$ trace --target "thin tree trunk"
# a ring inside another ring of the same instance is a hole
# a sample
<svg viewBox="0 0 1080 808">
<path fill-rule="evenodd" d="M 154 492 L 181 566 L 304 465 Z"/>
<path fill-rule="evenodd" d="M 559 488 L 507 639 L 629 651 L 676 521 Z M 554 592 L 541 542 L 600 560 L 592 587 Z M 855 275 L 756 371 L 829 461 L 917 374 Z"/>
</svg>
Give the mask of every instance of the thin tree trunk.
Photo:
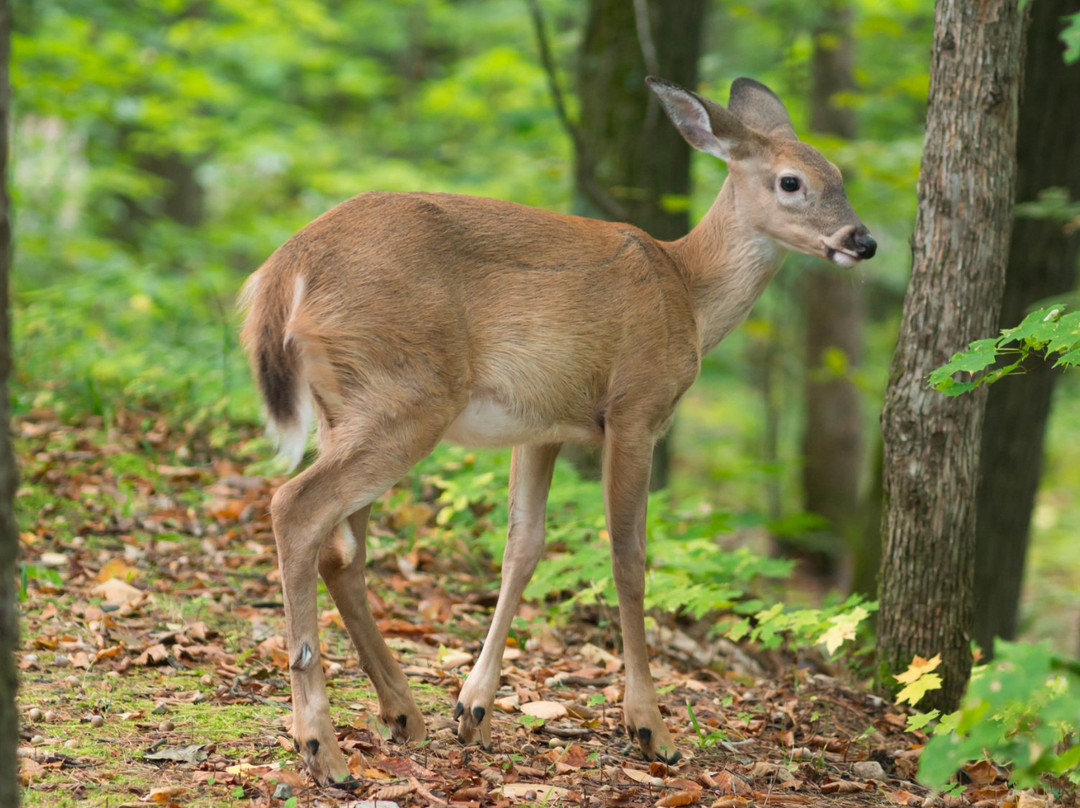
<svg viewBox="0 0 1080 808">
<path fill-rule="evenodd" d="M 1040 362 L 1034 365 L 1023 377 L 1007 378 L 990 387 L 982 439 L 981 482 L 977 499 L 974 639 L 989 656 L 994 637 L 1014 638 L 1031 518 L 1040 476 L 1045 430 L 1058 373 Z M 1040 0 L 1032 5 L 1017 144 L 1017 201 L 1035 200 L 1041 190 L 1054 186 L 1067 188 L 1072 199 L 1080 198 L 1080 103 L 1060 103 L 1061 99 L 1080 99 L 1080 64 L 1064 65 L 1064 45 L 1059 38 L 1062 18 L 1076 10 L 1075 0 Z M 1072 291 L 1076 284 L 1080 233 L 1067 234 L 1059 221 L 1019 217 L 1014 221 L 1000 324 L 1002 328 L 1017 325 L 1031 305 L 1050 296 Z"/>
<path fill-rule="evenodd" d="M 855 534 L 859 505 L 859 489 L 864 456 L 861 400 L 850 373 L 861 364 L 865 309 L 862 289 L 848 272 L 808 263 L 803 280 L 803 298 L 806 321 L 805 388 L 806 423 L 803 439 L 803 499 L 805 511 L 821 516 L 828 522 L 824 533 L 816 537 L 815 548 L 801 553 L 811 574 L 823 579 L 835 581 L 844 552 Z M 821 23 L 814 29 L 810 121 L 812 130 L 852 140 L 856 134 L 854 110 L 836 103 L 837 94 L 853 90 L 851 7 L 848 0 L 830 0 L 821 7 Z M 842 369 L 838 369 L 829 356 L 842 357 Z"/>
<path fill-rule="evenodd" d="M 1015 184 L 1017 110 L 1021 71 L 1022 17 L 1016 0 L 990 0 L 977 4 L 954 0 L 939 0 L 936 6 L 929 106 L 915 230 L 912 240 L 913 267 L 883 412 L 885 514 L 879 621 L 879 685 L 891 688 L 891 675 L 906 668 L 914 656 L 942 655 L 943 687 L 926 698 L 930 706 L 951 710 L 959 701 L 970 675 L 975 543 L 974 522 L 985 392 L 950 398 L 927 388 L 926 375 L 971 341 L 995 333 L 1004 284 Z"/>
<path fill-rule="evenodd" d="M 15 583 L 17 578 L 18 536 L 14 514 L 14 500 L 17 478 L 9 426 L 8 381 L 11 371 L 11 356 L 8 283 L 11 260 L 11 228 L 10 205 L 7 189 L 10 118 L 10 45 L 11 19 L 8 0 L 0 0 L 0 806 L 18 806 L 20 790 L 17 778 L 18 722 L 16 699 L 18 683 L 15 655 L 18 645 L 18 621 Z"/>
<path fill-rule="evenodd" d="M 666 119 L 643 79 L 652 72 L 686 87 L 695 87 L 706 5 L 704 0 L 590 0 L 578 60 L 577 86 L 582 112 L 575 139 L 576 155 L 575 211 L 583 215 L 628 221 L 661 240 L 677 239 L 689 231 L 690 147 Z M 669 441 L 664 440 L 655 448 L 652 483 L 654 489 L 666 486 L 670 471 Z M 597 453 L 570 446 L 565 453 L 586 475 L 599 476 Z"/>
</svg>

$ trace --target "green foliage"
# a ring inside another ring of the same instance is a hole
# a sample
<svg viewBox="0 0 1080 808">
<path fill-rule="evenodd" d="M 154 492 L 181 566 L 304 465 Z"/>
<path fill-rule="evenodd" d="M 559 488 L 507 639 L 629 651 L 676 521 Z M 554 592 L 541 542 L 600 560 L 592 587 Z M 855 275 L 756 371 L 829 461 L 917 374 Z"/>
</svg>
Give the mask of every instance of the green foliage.
<svg viewBox="0 0 1080 808">
<path fill-rule="evenodd" d="M 791 561 L 761 557 L 744 548 L 722 550 L 717 540 L 735 528 L 732 515 L 696 506 L 673 507 L 666 492 L 651 495 L 648 512 L 649 564 L 646 606 L 666 612 L 686 613 L 697 620 L 710 613 L 726 611 L 747 614 L 761 609 L 762 601 L 754 596 L 766 582 L 782 580 L 791 572 Z M 605 527 L 602 488 L 597 482 L 582 480 L 568 463 L 558 463 L 549 499 L 547 537 L 549 550 L 526 589 L 526 598 L 551 603 L 554 616 L 566 616 L 579 607 L 595 604 L 614 607 L 617 602 L 610 561 L 610 542 Z M 509 474 L 508 452 L 474 454 L 463 449 L 446 446 L 418 467 L 420 486 L 434 485 L 439 491 L 436 523 L 457 534 L 471 535 L 468 552 L 480 552 L 497 560 L 504 549 L 507 515 L 504 503 Z"/>
<path fill-rule="evenodd" d="M 960 710 L 941 719 L 921 756 L 919 775 L 921 781 L 935 788 L 943 787 L 956 770 L 966 762 L 986 756 L 1011 767 L 1010 779 L 1020 788 L 1036 786 L 1044 774 L 1067 775 L 1075 782 L 1080 782 L 1080 663 L 1054 655 L 1048 643 L 1033 645 L 998 640 L 995 644 L 995 659 L 989 664 L 975 668 Z M 936 716 L 930 715 L 920 723 L 925 724 Z"/>
<path fill-rule="evenodd" d="M 1061 38 L 1066 46 L 1066 51 L 1064 55 L 1065 62 L 1071 64 L 1080 60 L 1080 11 L 1074 14 L 1065 18 L 1066 25 L 1061 34 Z"/>
<path fill-rule="evenodd" d="M 696 735 L 699 749 L 709 749 L 716 745 L 727 741 L 727 735 L 721 730 L 706 731 L 700 724 L 694 712 L 691 702 L 687 699 L 686 703 L 689 719 Z"/>
<path fill-rule="evenodd" d="M 856 638 L 859 628 L 877 607 L 877 603 L 865 601 L 860 595 L 852 595 L 842 603 L 817 609 L 805 608 L 790 609 L 779 603 L 748 618 L 740 620 L 727 630 L 726 637 L 736 641 L 747 639 L 756 642 L 766 648 L 775 649 L 785 645 L 793 648 L 823 646 L 830 656 L 834 656 L 843 644 Z"/>
<path fill-rule="evenodd" d="M 1068 311 L 1065 303 L 1058 303 L 1032 312 L 1016 327 L 1004 329 L 999 337 L 979 340 L 972 343 L 967 350 L 954 355 L 949 362 L 932 372 L 929 377 L 929 385 L 949 396 L 961 395 L 982 385 L 991 384 L 1006 376 L 1023 371 L 1024 364 L 1033 357 L 1041 356 L 1048 360 L 1055 357 L 1054 367 L 1074 367 L 1080 363 L 1080 311 Z"/>
</svg>

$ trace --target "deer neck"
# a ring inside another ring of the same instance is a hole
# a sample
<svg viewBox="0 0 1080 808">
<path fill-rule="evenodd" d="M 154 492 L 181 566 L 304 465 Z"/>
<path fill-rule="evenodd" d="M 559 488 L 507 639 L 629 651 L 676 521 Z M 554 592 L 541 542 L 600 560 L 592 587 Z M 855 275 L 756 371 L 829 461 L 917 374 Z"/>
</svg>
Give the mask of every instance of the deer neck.
<svg viewBox="0 0 1080 808">
<path fill-rule="evenodd" d="M 771 279 L 775 276 L 787 253 L 785 249 L 772 239 L 754 230 L 747 222 L 747 217 L 739 209 L 733 183 L 728 179 L 707 214 L 686 236 L 669 245 L 670 252 L 685 274 L 692 297 L 702 354 L 710 350 L 745 319 Z"/>
</svg>

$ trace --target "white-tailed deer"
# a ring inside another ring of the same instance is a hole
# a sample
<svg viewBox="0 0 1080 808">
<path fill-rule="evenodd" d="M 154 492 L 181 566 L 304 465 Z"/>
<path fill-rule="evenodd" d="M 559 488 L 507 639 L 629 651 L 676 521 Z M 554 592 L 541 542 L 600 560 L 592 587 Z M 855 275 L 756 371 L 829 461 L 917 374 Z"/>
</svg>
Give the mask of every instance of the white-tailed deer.
<svg viewBox="0 0 1080 808">
<path fill-rule="evenodd" d="M 508 536 L 498 603 L 481 654 L 462 688 L 454 713 L 461 739 L 490 745 L 492 708 L 509 626 L 544 544 L 546 501 L 556 457 L 563 442 L 602 444 L 603 486 L 624 645 L 626 729 L 647 758 L 673 761 L 679 757 L 657 706 L 644 629 L 645 521 L 651 455 L 680 398 L 698 375 L 701 357 L 742 321 L 790 249 L 849 267 L 874 255 L 877 245 L 846 199 L 840 172 L 813 148 L 797 140 L 785 107 L 766 86 L 744 77 L 733 84 L 728 109 L 659 78 L 647 83 L 690 145 L 727 161 L 730 173 L 710 211 L 687 236 L 671 243 L 658 242 L 634 226 L 563 215 L 495 200 L 454 195 L 367 193 L 346 201 L 315 220 L 277 250 L 247 283 L 241 297 L 249 310 L 242 335 L 282 451 L 299 463 L 313 421 L 317 421 L 320 452 L 315 462 L 276 491 L 271 507 L 281 573 L 290 659 L 294 741 L 314 779 L 322 784 L 349 777 L 331 721 L 318 641 L 315 575 L 321 574 L 378 694 L 380 715 L 398 741 L 424 739 L 424 720 L 370 613 L 365 588 L 365 532 L 372 503 L 443 439 L 479 447 L 513 446 Z"/>
</svg>

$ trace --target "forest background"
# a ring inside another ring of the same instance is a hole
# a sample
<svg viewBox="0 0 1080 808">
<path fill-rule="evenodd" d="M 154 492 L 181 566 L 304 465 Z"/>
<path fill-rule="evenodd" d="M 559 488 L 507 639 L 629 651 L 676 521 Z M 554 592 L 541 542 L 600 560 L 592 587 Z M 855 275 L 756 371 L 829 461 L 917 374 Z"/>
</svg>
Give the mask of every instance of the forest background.
<svg viewBox="0 0 1080 808">
<path fill-rule="evenodd" d="M 230 0 L 121 3 L 37 0 L 15 6 L 12 47 L 14 248 L 12 401 L 15 417 L 99 424 L 103 435 L 133 421 L 154 425 L 158 414 L 224 452 L 259 421 L 259 407 L 236 337 L 235 293 L 243 279 L 298 228 L 341 200 L 370 189 L 451 191 L 497 197 L 556 210 L 582 210 L 574 141 L 551 95 L 552 80 L 561 88 L 571 121 L 586 116 L 581 70 L 586 14 L 600 4 L 550 0 L 541 3 L 551 62 L 545 65 L 529 3 L 518 0 L 355 2 Z M 767 83 L 785 100 L 800 133 L 845 169 L 849 197 L 880 243 L 874 262 L 845 275 L 793 255 L 745 324 L 706 359 L 702 377 L 681 403 L 673 436 L 669 482 L 652 506 L 654 548 L 688 547 L 684 560 L 663 558 L 649 586 L 653 605 L 702 616 L 760 596 L 750 579 L 770 578 L 793 604 L 839 603 L 850 590 L 875 596 L 874 550 L 880 543 L 880 414 L 906 286 L 928 86 L 933 15 L 927 2 L 875 0 L 812 4 L 779 1 L 707 3 L 697 68 L 699 91 L 722 101 L 732 79 L 745 74 Z M 1055 386 L 1017 631 L 1072 656 L 1080 650 L 1080 406 L 1080 381 L 1066 373 Z M 596 568 L 602 551 L 586 549 L 603 516 L 598 490 L 562 474 L 567 494 L 555 503 L 555 557 L 541 567 L 530 596 L 556 603 L 561 616 L 611 594 Z M 809 388 L 824 381 L 847 389 L 859 426 L 844 505 L 824 516 L 811 496 L 813 457 L 841 451 L 807 441 Z M 500 506 L 509 455 L 439 449 L 421 473 L 440 481 L 440 527 Z M 847 136 L 814 132 L 814 60 L 823 44 L 849 52 L 853 82 L 831 96 L 857 123 Z M 807 348 L 831 301 L 813 298 L 807 278 L 827 274 L 860 313 L 857 350 L 831 346 L 812 357 Z M 723 182 L 723 164 L 695 156 L 690 194 L 666 196 L 664 207 L 696 221 Z M 720 545 L 752 570 L 706 586 L 694 574 L 728 575 L 737 563 L 702 558 Z M 475 531 L 478 551 L 498 560 L 502 522 Z M 21 508 L 38 516 L 47 494 L 24 485 Z M 798 564 L 778 567 L 767 559 L 745 562 L 745 547 L 764 555 L 782 551 Z M 73 531 L 59 520 L 52 540 L 61 546 Z M 270 457 L 270 443 L 257 439 L 249 448 Z M 131 483 L 123 508 L 140 497 Z M 448 531 L 421 537 L 435 545 Z"/>
</svg>

